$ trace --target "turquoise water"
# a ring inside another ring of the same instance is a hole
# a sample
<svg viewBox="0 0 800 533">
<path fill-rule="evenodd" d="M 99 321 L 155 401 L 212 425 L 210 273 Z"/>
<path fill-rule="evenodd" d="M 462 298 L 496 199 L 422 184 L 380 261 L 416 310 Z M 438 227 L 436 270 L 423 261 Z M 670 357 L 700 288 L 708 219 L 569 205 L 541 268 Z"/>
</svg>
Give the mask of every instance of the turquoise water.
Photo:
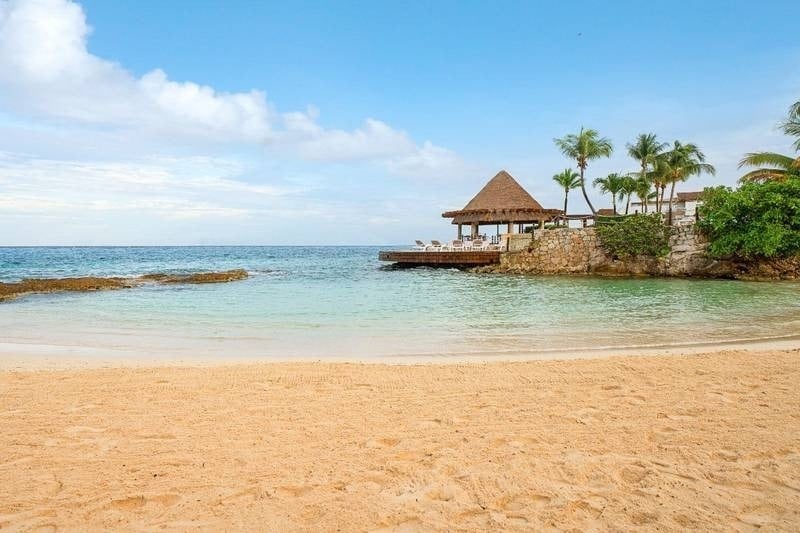
<svg viewBox="0 0 800 533">
<path fill-rule="evenodd" d="M 135 248 L 0 248 L 0 282 L 30 277 L 129 276 L 154 272 L 187 272 L 245 268 L 252 275 L 245 281 L 211 285 L 150 285 L 132 290 L 34 295 L 0 304 L 0 351 L 7 353 L 55 347 L 66 353 L 131 354 L 238 357 L 368 358 L 381 356 L 556 353 L 609 348 L 697 344 L 746 339 L 773 338 L 800 334 L 800 283 L 759 283 L 711 280 L 650 279 L 614 279 L 480 275 L 452 270 L 387 268 L 377 261 L 377 247 L 139 247 Z"/>
</svg>

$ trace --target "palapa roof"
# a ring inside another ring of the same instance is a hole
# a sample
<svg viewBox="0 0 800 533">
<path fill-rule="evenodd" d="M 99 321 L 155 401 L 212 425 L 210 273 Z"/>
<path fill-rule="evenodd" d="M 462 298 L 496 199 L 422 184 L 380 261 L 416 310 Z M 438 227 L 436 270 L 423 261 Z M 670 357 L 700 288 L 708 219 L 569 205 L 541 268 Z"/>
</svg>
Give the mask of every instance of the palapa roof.
<svg viewBox="0 0 800 533">
<path fill-rule="evenodd" d="M 493 177 L 463 209 L 456 211 L 449 211 L 442 214 L 443 218 L 453 218 L 453 224 L 472 223 L 501 223 L 514 222 L 518 223 L 533 222 L 541 220 L 549 220 L 555 216 L 561 214 L 561 210 L 555 209 L 544 209 L 506 170 L 502 170 Z"/>
<path fill-rule="evenodd" d="M 677 200 L 685 202 L 688 201 L 695 201 L 700 200 L 703 194 L 703 191 L 695 191 L 691 192 L 680 192 L 676 193 Z"/>
</svg>

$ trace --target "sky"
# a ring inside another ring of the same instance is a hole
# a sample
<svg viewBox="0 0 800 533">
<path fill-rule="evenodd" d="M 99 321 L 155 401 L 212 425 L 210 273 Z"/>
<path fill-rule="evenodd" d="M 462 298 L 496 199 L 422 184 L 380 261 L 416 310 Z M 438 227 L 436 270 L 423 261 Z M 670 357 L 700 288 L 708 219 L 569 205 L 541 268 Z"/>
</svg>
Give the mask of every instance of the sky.
<svg viewBox="0 0 800 533">
<path fill-rule="evenodd" d="M 420 239 L 451 238 L 455 232 L 441 212 L 462 207 L 498 170 L 506 169 L 546 207 L 561 207 L 564 197 L 551 176 L 575 164 L 560 155 L 552 139 L 590 126 L 614 142 L 614 156 L 590 164 L 587 179 L 637 169 L 624 147 L 640 133 L 655 132 L 662 141 L 696 142 L 718 174 L 693 179 L 678 190 L 697 190 L 708 185 L 737 183 L 737 162 L 745 152 L 767 150 L 792 154 L 791 142 L 775 128 L 792 103 L 800 99 L 800 40 L 795 29 L 800 10 L 795 1 L 649 1 L 481 2 L 464 0 L 427 2 L 284 2 L 214 1 L 0 0 L 0 245 L 398 244 Z M 571 193 L 570 208 L 587 211 L 578 191 Z M 591 190 L 596 207 L 610 206 L 610 200 Z"/>
</svg>

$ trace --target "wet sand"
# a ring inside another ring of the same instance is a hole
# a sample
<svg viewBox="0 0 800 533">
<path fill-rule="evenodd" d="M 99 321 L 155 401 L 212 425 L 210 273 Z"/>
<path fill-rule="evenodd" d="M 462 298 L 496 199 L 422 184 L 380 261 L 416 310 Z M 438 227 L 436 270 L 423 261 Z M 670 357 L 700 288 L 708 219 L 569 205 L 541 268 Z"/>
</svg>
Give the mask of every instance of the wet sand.
<svg viewBox="0 0 800 533">
<path fill-rule="evenodd" d="M 540 530 L 544 529 L 619 530 L 798 530 L 800 522 L 800 350 L 760 350 L 678 356 L 618 357 L 557 361 L 453 363 L 445 364 L 280 363 L 1 371 L 0 384 L 0 529 L 264 529 L 290 531 Z"/>
</svg>

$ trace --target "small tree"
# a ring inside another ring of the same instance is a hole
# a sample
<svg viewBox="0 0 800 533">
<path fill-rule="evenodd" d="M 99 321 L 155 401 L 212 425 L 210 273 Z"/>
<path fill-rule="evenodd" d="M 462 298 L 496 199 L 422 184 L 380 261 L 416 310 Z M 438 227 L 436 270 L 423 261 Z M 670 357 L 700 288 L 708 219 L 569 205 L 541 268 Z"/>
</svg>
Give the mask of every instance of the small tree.
<svg viewBox="0 0 800 533">
<path fill-rule="evenodd" d="M 745 259 L 786 257 L 800 253 L 800 177 L 786 177 L 784 181 L 750 182 L 744 184 L 737 190 L 722 186 L 704 189 L 703 197 L 704 203 L 700 208 L 701 218 L 697 225 L 710 237 L 709 254 L 715 257 L 732 257 Z"/>
<path fill-rule="evenodd" d="M 655 257 L 661 257 L 669 253 L 669 228 L 664 225 L 660 214 L 654 213 L 652 214 L 637 214 L 624 217 L 617 221 L 598 224 L 597 229 L 601 244 L 613 258 Z"/>
<path fill-rule="evenodd" d="M 613 213 L 617 215 L 617 199 L 621 201 L 624 197 L 624 193 L 623 189 L 625 184 L 625 176 L 617 173 L 612 173 L 604 177 L 596 178 L 593 183 L 594 186 L 599 187 L 601 192 L 611 195 L 612 201 Z"/>
<path fill-rule="evenodd" d="M 564 198 L 564 215 L 566 220 L 568 201 L 568 197 L 569 191 L 580 187 L 580 175 L 572 169 L 566 169 L 561 172 L 553 176 L 553 180 L 564 190 L 565 197 Z"/>
</svg>

